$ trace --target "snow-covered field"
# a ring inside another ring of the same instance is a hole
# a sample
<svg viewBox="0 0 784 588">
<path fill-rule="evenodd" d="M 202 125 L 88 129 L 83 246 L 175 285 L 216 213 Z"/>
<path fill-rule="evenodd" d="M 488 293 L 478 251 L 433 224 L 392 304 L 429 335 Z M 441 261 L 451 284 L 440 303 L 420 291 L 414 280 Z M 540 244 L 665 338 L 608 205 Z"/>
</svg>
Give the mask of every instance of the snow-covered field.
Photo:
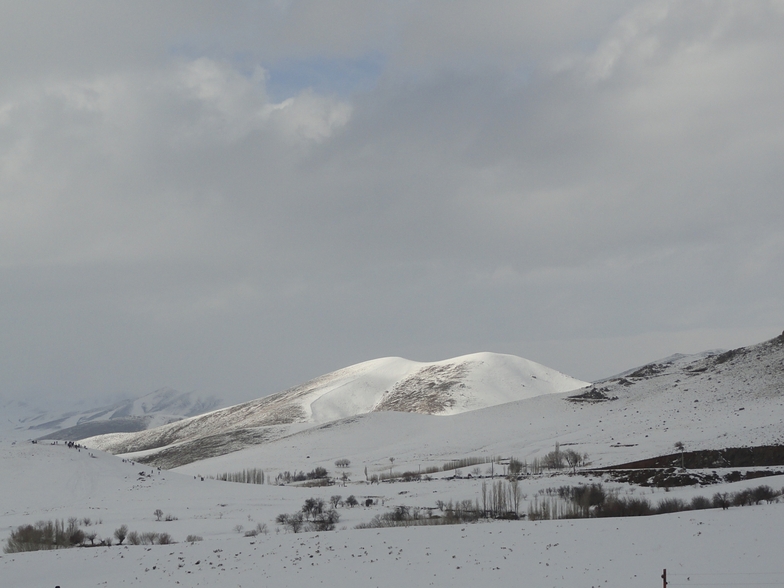
<svg viewBox="0 0 784 588">
<path fill-rule="evenodd" d="M 537 586 L 659 586 L 661 570 L 667 568 L 672 585 L 749 585 L 763 581 L 784 584 L 784 570 L 780 556 L 784 503 L 634 518 L 495 522 L 447 526 L 356 530 L 353 526 L 397 505 L 434 507 L 437 500 L 477 498 L 480 480 L 450 480 L 372 485 L 361 483 L 312 489 L 222 482 L 171 472 L 151 470 L 110 455 L 56 445 L 2 442 L 0 450 L 2 512 L 0 526 L 5 536 L 18 525 L 49 519 L 88 518 L 99 537 L 108 537 L 123 523 L 131 530 L 167 532 L 178 542 L 171 545 L 98 547 L 0 555 L 1 585 L 21 588 L 47 586 L 257 586 L 269 581 L 279 586 L 328 585 L 363 586 L 467 586 L 482 580 Z M 339 507 L 341 518 L 335 531 L 291 534 L 274 524 L 276 514 L 294 512 L 310 496 L 328 499 L 333 494 L 376 497 L 378 506 Z M 643 493 L 652 500 L 703 495 L 755 486 L 760 480 L 698 489 L 691 487 L 670 492 L 622 487 L 621 492 Z M 582 482 L 566 475 L 522 482 L 528 502 L 543 488 Z M 253 537 L 242 536 L 263 522 L 270 532 Z M 768 477 L 762 481 L 778 489 L 784 484 L 784 477 Z M 156 508 L 177 518 L 171 521 L 156 521 Z M 185 543 L 186 535 L 202 536 L 204 541 Z"/>
<path fill-rule="evenodd" d="M 256 586 L 271 582 L 278 586 L 333 585 L 356 586 L 469 586 L 483 580 L 523 586 L 660 586 L 662 569 L 667 569 L 670 586 L 717 586 L 784 585 L 784 567 L 780 557 L 784 502 L 643 517 L 541 521 L 520 520 L 402 528 L 358 529 L 354 527 L 398 507 L 428 509 L 439 515 L 438 502 L 479 500 L 489 470 L 503 474 L 503 465 L 478 464 L 462 467 L 462 479 L 442 470 L 421 481 L 367 484 L 366 475 L 423 471 L 460 458 L 512 457 L 530 462 L 552 450 L 556 444 L 588 454 L 592 466 L 605 466 L 673 452 L 679 440 L 690 450 L 784 443 L 784 339 L 728 353 L 669 358 L 596 384 L 596 394 L 608 400 L 596 402 L 568 402 L 569 392 L 550 391 L 499 404 L 491 398 L 483 408 L 439 415 L 386 411 L 355 414 L 329 422 L 303 422 L 282 426 L 264 442 L 234 445 L 235 450 L 165 471 L 134 461 L 150 451 L 115 456 L 91 449 L 8 438 L 0 440 L 0 537 L 4 542 L 14 528 L 39 521 L 78 519 L 83 530 L 109 539 L 122 524 L 130 531 L 168 533 L 176 543 L 168 545 L 119 545 L 0 555 L 0 586 Z M 519 482 L 521 513 L 553 497 L 552 489 L 601 481 L 607 490 L 626 497 L 645 497 L 654 505 L 664 499 L 684 499 L 768 485 L 781 491 L 784 476 L 707 486 L 666 490 L 636 487 L 600 478 L 563 474 L 526 477 Z M 361 505 L 338 507 L 340 518 L 334 531 L 292 533 L 274 521 L 279 514 L 298 512 L 307 498 L 329 498 L 355 496 Z M 279 472 L 309 471 L 323 466 L 334 478 L 346 474 L 345 484 L 313 488 L 268 484 Z M 209 477 L 252 468 L 265 471 L 267 485 L 219 482 Z M 332 408 L 349 411 L 344 388 Z M 481 383 L 471 381 L 472 395 L 481 395 Z M 244 536 L 261 524 L 267 532 Z M 336 460 L 349 460 L 347 467 L 337 467 Z M 307 406 L 317 404 L 311 390 Z M 204 539 L 186 543 L 190 534 Z"/>
</svg>

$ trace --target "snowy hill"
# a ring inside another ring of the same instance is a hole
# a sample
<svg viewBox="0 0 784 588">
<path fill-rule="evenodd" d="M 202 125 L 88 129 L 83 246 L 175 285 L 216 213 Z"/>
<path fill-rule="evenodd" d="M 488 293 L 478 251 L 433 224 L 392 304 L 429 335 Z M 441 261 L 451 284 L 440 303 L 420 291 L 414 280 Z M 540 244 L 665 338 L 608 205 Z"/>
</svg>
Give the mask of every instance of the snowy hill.
<svg viewBox="0 0 784 588">
<path fill-rule="evenodd" d="M 511 356 L 469 356 L 435 364 L 417 364 L 398 359 L 375 360 L 329 374 L 282 393 L 137 434 L 104 436 L 85 440 L 90 446 L 133 456 L 148 463 L 191 473 L 209 474 L 260 466 L 276 471 L 330 467 L 336 459 L 345 458 L 370 464 L 371 471 L 383 471 L 392 455 L 401 468 L 417 469 L 468 456 L 511 456 L 532 460 L 552 450 L 556 441 L 590 455 L 593 465 L 610 465 L 671 453 L 676 442 L 683 442 L 689 450 L 784 444 L 784 336 L 760 344 L 731 351 L 672 356 L 589 386 L 573 390 L 583 383 Z M 442 412 L 426 414 L 435 406 Z M 419 408 L 419 414 L 402 410 Z M 378 410 L 387 407 L 399 408 L 395 411 Z"/>
<path fill-rule="evenodd" d="M 226 453 L 250 445 L 271 441 L 301 428 L 370 413 L 392 411 L 446 416 L 455 415 L 524 399 L 576 390 L 588 384 L 541 365 L 515 356 L 487 353 L 480 353 L 432 363 L 421 363 L 398 358 L 383 358 L 362 363 L 330 373 L 283 392 L 140 433 L 94 437 L 84 441 L 87 445 L 114 453 L 127 453 L 162 449 L 169 446 L 167 464 L 180 464 Z"/>
<path fill-rule="evenodd" d="M 190 392 L 183 393 L 169 388 L 163 388 L 138 398 L 125 400 L 109 405 L 86 410 L 61 413 L 50 410 L 35 409 L 25 404 L 11 403 L 3 407 L 4 420 L 3 427 L 6 437 L 21 438 L 43 438 L 53 440 L 76 440 L 91 436 L 115 432 L 136 432 L 174 422 L 212 410 L 220 406 L 220 401 L 213 397 L 201 398 Z"/>
<path fill-rule="evenodd" d="M 784 443 L 784 336 L 734 351 L 671 356 L 586 387 L 558 392 L 542 372 L 509 369 L 525 364 L 507 356 L 472 356 L 467 368 L 458 361 L 421 364 L 399 360 L 378 360 L 336 372 L 270 398 L 218 411 L 141 433 L 172 444 L 124 457 L 58 445 L 0 442 L 0 470 L 15 474 L 0 477 L 0 529 L 3 540 L 18 526 L 41 520 L 76 520 L 98 543 L 123 525 L 140 534 L 167 533 L 177 544 L 102 546 L 0 555 L 0 577 L 15 588 L 70 584 L 155 586 L 254 585 L 262 579 L 280 586 L 331 584 L 392 586 L 400 584 L 450 586 L 488 581 L 548 586 L 600 585 L 649 586 L 658 583 L 665 567 L 672 585 L 706 584 L 729 573 L 736 586 L 784 581 L 776 554 L 784 510 L 781 497 L 773 503 L 626 518 L 494 521 L 423 527 L 354 529 L 384 513 L 401 510 L 441 516 L 444 502 L 480 504 L 486 488 L 510 483 L 498 475 L 512 457 L 530 462 L 559 445 L 587 454 L 594 468 L 672 452 L 678 440 L 690 450 Z M 517 488 L 523 514 L 547 501 L 556 509 L 561 488 L 600 482 L 610 495 L 662 504 L 745 491 L 765 483 L 776 491 L 784 485 L 784 475 L 697 487 L 656 488 L 636 486 L 579 469 L 577 475 L 554 472 L 520 477 Z M 350 497 L 359 498 L 360 506 L 339 505 L 336 530 L 299 533 L 275 522 L 281 513 L 298 513 L 306 500 Z M 321 487 L 270 484 L 277 473 L 323 467 L 339 484 Z M 265 485 L 216 481 L 208 477 L 251 468 L 265 471 Z M 201 435 L 174 442 L 179 425 L 201 422 Z M 195 458 L 171 471 L 152 469 L 135 461 L 139 458 L 173 468 L 185 457 Z M 437 470 L 419 482 L 406 482 L 400 473 Z M 380 484 L 368 483 L 366 476 L 390 472 L 399 477 Z M 471 457 L 477 460 L 446 472 L 445 462 Z M 402 411 L 384 410 L 393 400 Z M 220 432 L 227 423 L 236 423 L 230 432 Z M 273 424 L 242 427 L 259 420 Z"/>
<path fill-rule="evenodd" d="M 273 472 L 322 466 L 330 469 L 335 460 L 344 458 L 369 465 L 370 472 L 383 472 L 389 465 L 387 458 L 394 455 L 399 470 L 425 468 L 468 456 L 485 457 L 504 455 L 532 461 L 552 450 L 556 442 L 589 455 L 593 466 L 606 466 L 671 453 L 676 442 L 683 442 L 689 450 L 784 444 L 784 336 L 764 343 L 720 354 L 695 354 L 652 363 L 590 388 L 555 394 L 545 394 L 444 417 L 391 412 L 371 413 L 301 428 L 268 427 L 257 430 L 264 443 L 248 442 L 246 448 L 238 437 L 230 444 L 235 453 L 224 450 L 211 452 L 208 446 L 220 437 L 174 445 L 158 453 L 133 455 L 165 467 L 177 467 L 180 472 L 210 474 L 249 467 L 264 467 Z"/>
</svg>

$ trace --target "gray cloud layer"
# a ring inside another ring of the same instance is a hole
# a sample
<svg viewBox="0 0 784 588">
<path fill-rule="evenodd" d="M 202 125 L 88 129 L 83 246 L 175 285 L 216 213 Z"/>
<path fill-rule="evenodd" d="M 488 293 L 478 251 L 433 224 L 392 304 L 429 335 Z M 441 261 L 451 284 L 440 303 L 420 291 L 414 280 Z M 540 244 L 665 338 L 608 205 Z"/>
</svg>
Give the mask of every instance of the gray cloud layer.
<svg viewBox="0 0 784 588">
<path fill-rule="evenodd" d="M 774 336 L 782 330 L 784 91 L 784 2 L 551 2 L 409 2 L 128 3 L 21 3 L 0 8 L 0 81 L 0 397 L 81 398 L 144 393 L 165 385 L 239 400 L 260 396 L 345 365 L 386 354 L 428 361 L 484 349 L 521 355 L 589 380 L 674 352 L 743 345 Z M 369 56 L 382 65 L 354 90 L 326 93 L 305 85 L 282 99 L 270 97 L 271 71 L 297 79 L 297 63 L 361 63 Z"/>
</svg>

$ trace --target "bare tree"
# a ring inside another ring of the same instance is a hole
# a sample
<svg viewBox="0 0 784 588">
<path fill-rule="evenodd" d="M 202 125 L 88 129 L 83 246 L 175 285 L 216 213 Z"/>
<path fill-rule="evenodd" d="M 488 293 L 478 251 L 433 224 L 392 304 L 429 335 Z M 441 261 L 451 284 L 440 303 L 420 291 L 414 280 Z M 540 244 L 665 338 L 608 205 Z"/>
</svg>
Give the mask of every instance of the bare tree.
<svg viewBox="0 0 784 588">
<path fill-rule="evenodd" d="M 576 473 L 576 469 L 580 464 L 582 460 L 582 456 L 577 452 L 571 449 L 566 450 L 561 452 L 563 459 L 565 459 L 569 467 L 572 468 L 573 473 Z"/>
<path fill-rule="evenodd" d="M 160 521 L 164 513 L 163 512 L 161 509 L 156 509 L 153 514 L 156 516 L 157 521 Z"/>
<path fill-rule="evenodd" d="M 114 532 L 114 537 L 118 540 L 118 544 L 122 545 L 122 544 L 126 537 L 128 533 L 128 526 L 123 524 L 118 528 Z"/>
<path fill-rule="evenodd" d="M 674 444 L 675 449 L 681 453 L 681 468 L 685 470 L 684 460 L 684 456 L 685 446 L 683 442 L 679 441 Z"/>
</svg>

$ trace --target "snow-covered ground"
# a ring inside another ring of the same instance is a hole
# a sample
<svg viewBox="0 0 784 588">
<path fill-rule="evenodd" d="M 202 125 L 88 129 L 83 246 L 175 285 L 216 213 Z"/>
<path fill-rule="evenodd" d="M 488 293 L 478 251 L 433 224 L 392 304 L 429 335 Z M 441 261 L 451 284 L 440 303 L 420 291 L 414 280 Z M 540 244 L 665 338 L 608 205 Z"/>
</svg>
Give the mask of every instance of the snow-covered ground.
<svg viewBox="0 0 784 588">
<path fill-rule="evenodd" d="M 502 466 L 484 463 L 462 467 L 462 479 L 442 470 L 421 481 L 367 484 L 366 475 L 424 471 L 461 458 L 513 457 L 531 462 L 559 445 L 588 454 L 592 466 L 605 466 L 673 452 L 676 441 L 693 450 L 784 443 L 784 337 L 772 341 L 733 352 L 671 357 L 597 383 L 590 398 L 606 400 L 575 402 L 566 398 L 576 393 L 551 390 L 498 404 L 491 390 L 506 372 L 486 373 L 485 383 L 472 379 L 470 389 L 481 407 L 436 415 L 388 411 L 357 413 L 347 387 L 332 397 L 338 420 L 251 427 L 231 446 L 230 450 L 168 471 L 134 462 L 153 450 L 115 456 L 92 449 L 71 449 L 61 444 L 0 441 L 0 539 L 19 526 L 43 520 L 76 518 L 100 539 L 109 537 L 124 524 L 130 531 L 168 533 L 177 543 L 170 545 L 91 547 L 44 552 L 7 554 L 0 556 L 0 586 L 256 586 L 269 582 L 282 586 L 326 585 L 363 586 L 463 586 L 486 580 L 530 586 L 659 586 L 666 567 L 670 586 L 784 584 L 784 569 L 779 556 L 784 502 L 633 518 L 489 522 L 433 527 L 355 529 L 356 525 L 398 507 L 438 510 L 439 502 L 480 500 L 484 476 Z M 598 481 L 619 496 L 685 500 L 765 485 L 781 491 L 784 476 L 665 491 L 564 473 L 520 480 L 520 512 L 553 498 L 553 489 Z M 307 498 L 329 498 L 354 496 L 364 505 L 338 508 L 340 519 L 334 531 L 291 534 L 275 522 L 277 515 L 298 512 Z M 310 471 L 321 466 L 336 478 L 346 473 L 346 484 L 315 488 L 221 482 L 209 477 L 254 468 L 263 470 L 268 483 L 280 472 Z M 449 366 L 405 388 L 405 395 L 432 381 L 459 395 L 468 379 Z M 336 380 L 328 378 L 298 388 L 311 416 Z M 244 533 L 265 524 L 268 532 L 250 538 Z M 215 439 L 198 435 L 190 441 L 196 447 Z M 237 411 L 252 419 L 252 403 Z M 204 538 L 200 542 L 184 542 L 189 534 Z M 213 418 L 209 427 L 219 427 L 223 418 Z M 157 520 L 156 509 L 172 520 Z M 167 452 L 186 444 L 175 440 Z M 484 384 L 490 401 L 481 399 Z"/>
<path fill-rule="evenodd" d="M 331 585 L 356 586 L 467 586 L 482 581 L 538 587 L 607 586 L 659 586 L 662 569 L 667 568 L 671 585 L 781 585 L 784 581 L 780 555 L 780 530 L 784 520 L 784 503 L 634 518 L 497 522 L 449 526 L 356 530 L 353 526 L 398 504 L 435 506 L 435 501 L 475 497 L 480 481 L 456 480 L 306 489 L 222 482 L 169 472 L 153 472 L 110 455 L 43 444 L 1 443 L 0 448 L 2 514 L 0 528 L 5 536 L 18 525 L 56 518 L 91 518 L 90 528 L 104 538 L 124 523 L 131 530 L 169 532 L 178 543 L 170 545 L 81 548 L 0 555 L 1 585 L 20 588 L 48 586 L 257 586 L 269 583 L 280 586 Z M 306 497 L 350 494 L 378 497 L 379 506 L 338 509 L 342 516 L 336 531 L 295 534 L 276 530 L 275 515 L 297 510 Z M 702 489 L 688 488 L 672 492 L 640 490 L 653 499 L 707 495 L 719 489 L 730 491 L 758 484 L 759 480 Z M 575 478 L 563 476 L 525 482 L 529 499 L 541 488 L 576 482 Z M 238 527 L 252 528 L 265 522 L 271 532 L 246 538 Z M 157 521 L 153 513 L 157 508 L 176 517 L 174 521 Z M 763 481 L 780 489 L 784 477 L 771 477 Z M 201 535 L 204 541 L 184 543 L 187 534 Z"/>
</svg>

